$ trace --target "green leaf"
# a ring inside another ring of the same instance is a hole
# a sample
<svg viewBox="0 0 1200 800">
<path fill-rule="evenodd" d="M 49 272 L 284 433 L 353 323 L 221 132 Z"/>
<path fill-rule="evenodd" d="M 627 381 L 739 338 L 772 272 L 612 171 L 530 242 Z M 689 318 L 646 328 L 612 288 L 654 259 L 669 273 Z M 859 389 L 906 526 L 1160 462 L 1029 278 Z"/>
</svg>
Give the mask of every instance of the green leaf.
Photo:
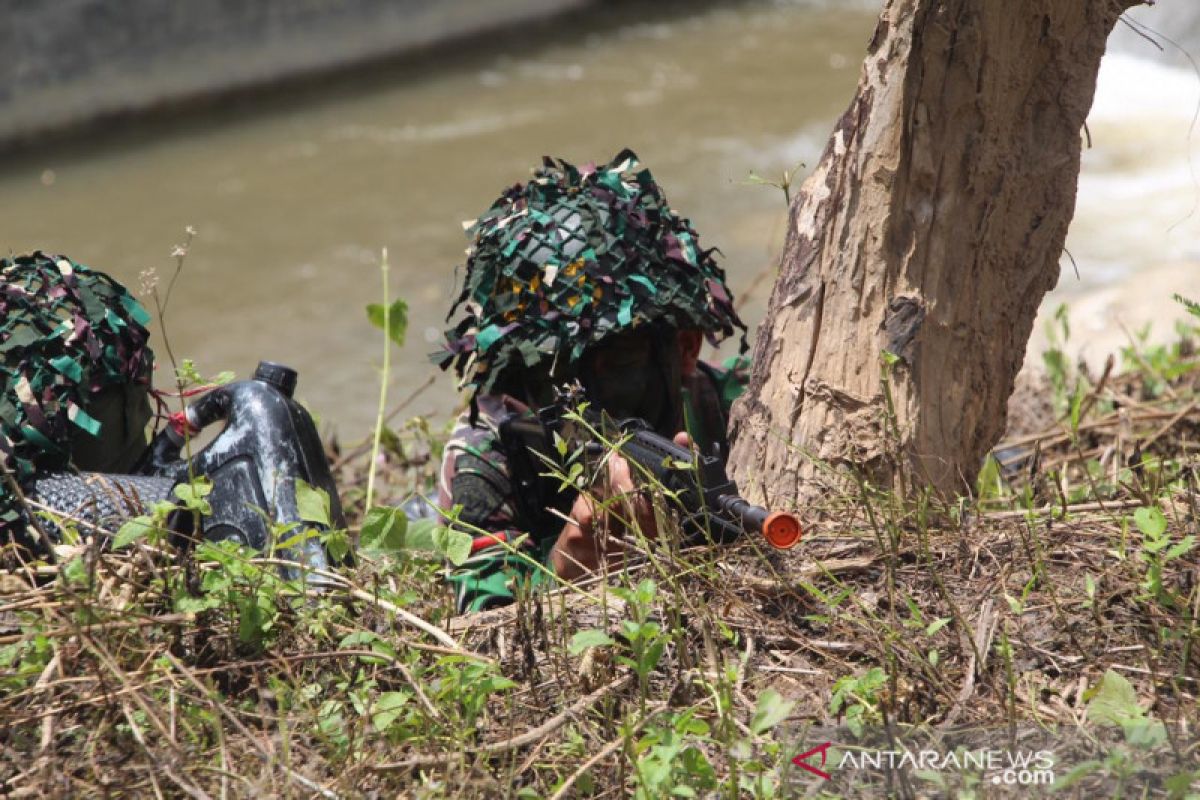
<svg viewBox="0 0 1200 800">
<path fill-rule="evenodd" d="M 1023 614 L 1023 603 L 1006 592 L 1004 595 L 1006 601 L 1009 606 L 1012 613 L 1019 616 L 1019 615 Z"/>
<path fill-rule="evenodd" d="M 1068 341 L 1070 337 L 1069 314 L 1069 310 L 1067 304 L 1063 303 L 1056 308 L 1054 315 L 1054 319 L 1060 323 L 1062 332 L 1063 342 Z"/>
<path fill-rule="evenodd" d="M 703 720 L 693 717 L 694 709 L 689 709 L 680 716 L 676 721 L 674 727 L 677 733 L 684 735 L 707 736 L 711 730 L 710 726 Z"/>
<path fill-rule="evenodd" d="M 1200 771 L 1185 770 L 1170 777 L 1164 781 L 1164 786 L 1167 790 L 1170 797 L 1183 797 L 1187 796 L 1193 782 L 1200 779 Z M 1200 317 L 1200 310 L 1196 313 Z"/>
<path fill-rule="evenodd" d="M 670 762 L 660 757 L 652 751 L 651 755 L 638 761 L 638 773 L 642 782 L 653 791 L 652 796 L 661 796 L 661 791 L 670 776 L 671 770 Z"/>
<path fill-rule="evenodd" d="M 88 568 L 82 556 L 76 556 L 63 566 L 60 573 L 68 584 L 82 584 L 86 582 L 88 577 Z"/>
<path fill-rule="evenodd" d="M 1126 678 L 1109 668 L 1102 678 L 1100 683 L 1091 693 L 1091 698 L 1087 706 L 1087 717 L 1093 722 L 1100 725 L 1117 726 L 1123 727 L 1129 722 L 1144 718 L 1145 712 L 1138 704 L 1135 690 Z"/>
<path fill-rule="evenodd" d="M 275 546 L 276 551 L 286 551 L 300 546 L 315 534 L 313 530 L 298 523 L 280 523 L 273 526 Z"/>
<path fill-rule="evenodd" d="M 402 300 L 396 300 L 386 310 L 386 316 L 384 306 L 380 304 L 369 304 L 366 308 L 368 319 L 376 328 L 385 329 L 386 322 L 386 332 L 390 340 L 398 346 L 403 346 L 407 327 L 407 304 Z"/>
<path fill-rule="evenodd" d="M 933 636 L 951 621 L 950 617 L 937 619 L 926 628 L 926 636 Z"/>
<path fill-rule="evenodd" d="M 784 700 L 780 694 L 772 689 L 767 689 L 759 697 L 757 705 L 749 724 L 751 731 L 757 735 L 764 733 L 786 719 L 795 705 L 794 701 Z"/>
<path fill-rule="evenodd" d="M 181 595 L 175 598 L 174 605 L 174 610 L 178 613 L 197 613 L 207 610 L 219 607 L 221 604 L 221 598 L 212 594 L 204 594 L 198 597 L 194 597 L 190 595 Z"/>
<path fill-rule="evenodd" d="M 1143 541 L 1142 548 L 1146 553 L 1155 554 L 1166 548 L 1170 543 L 1169 538 L 1165 537 L 1159 538 L 1148 538 Z"/>
<path fill-rule="evenodd" d="M 0 647 L 0 667 L 9 668 L 15 663 L 24 649 L 22 643 L 18 643 L 8 645 L 4 647 Z"/>
<path fill-rule="evenodd" d="M 193 360 L 184 358 L 176 370 L 176 378 L 177 382 L 187 385 L 203 383 L 203 379 L 197 369 Z"/>
<path fill-rule="evenodd" d="M 850 695 L 850 688 L 844 681 L 848 679 L 841 679 L 835 684 L 830 703 L 830 714 L 837 715 L 845 705 Z"/>
<path fill-rule="evenodd" d="M 1051 786 L 1051 790 L 1059 790 L 1069 788 L 1073 786 L 1081 780 L 1102 767 L 1101 762 L 1096 760 L 1089 760 L 1080 763 L 1074 767 L 1064 775 L 1056 778 Z"/>
<path fill-rule="evenodd" d="M 574 634 L 568 647 L 568 652 L 575 657 L 588 649 L 596 647 L 616 645 L 615 640 L 602 630 L 598 629 L 588 629 L 579 631 Z"/>
<path fill-rule="evenodd" d="M 338 648 L 344 650 L 365 648 L 380 654 L 378 658 L 361 654 L 359 658 L 363 663 L 378 664 L 384 664 L 397 660 L 397 654 L 395 648 L 375 633 L 368 631 L 356 631 L 343 638 L 339 643 Z"/>
<path fill-rule="evenodd" d="M 440 552 L 434 538 L 435 529 L 441 527 L 431 519 L 413 520 L 409 525 L 403 543 L 403 549 L 413 551 Z"/>
<path fill-rule="evenodd" d="M 1187 553 L 1193 548 L 1195 541 L 1195 536 L 1189 535 L 1171 547 L 1164 555 L 1164 560 L 1169 561 L 1177 558 Z"/>
<path fill-rule="evenodd" d="M 339 649 L 346 649 L 359 648 L 363 646 L 369 646 L 380 640 L 379 635 L 371 631 L 359 630 L 347 635 L 340 640 L 338 644 Z"/>
<path fill-rule="evenodd" d="M 467 533 L 450 528 L 428 519 L 410 521 L 404 544 L 404 550 L 432 552 L 442 555 L 457 566 L 469 557 L 473 538 Z"/>
<path fill-rule="evenodd" d="M 1200 318 L 1200 304 L 1185 298 L 1178 294 L 1174 294 L 1173 297 L 1176 301 L 1183 305 L 1189 313 L 1198 318 Z"/>
<path fill-rule="evenodd" d="M 173 492 L 182 502 L 185 507 L 205 515 L 211 514 L 211 508 L 205 497 L 212 492 L 212 481 L 205 477 L 197 477 L 189 483 L 185 483 L 175 486 Z"/>
<path fill-rule="evenodd" d="M 912 597 L 906 595 L 905 599 L 912 621 L 918 625 L 923 624 L 923 616 L 917 603 Z"/>
<path fill-rule="evenodd" d="M 324 490 L 310 485 L 297 477 L 295 483 L 296 499 L 299 514 L 302 520 L 332 528 L 330 520 L 330 498 Z"/>
<path fill-rule="evenodd" d="M 865 708 L 860 705 L 854 705 L 847 710 L 845 719 L 848 727 L 855 737 L 861 737 L 864 728 L 863 719 L 865 712 Z"/>
<path fill-rule="evenodd" d="M 656 583 L 653 579 L 647 578 L 641 581 L 636 588 L 635 598 L 635 602 L 642 606 L 647 606 L 654 600 L 657 589 Z"/>
<path fill-rule="evenodd" d="M 858 680 L 859 690 L 864 696 L 873 697 L 875 692 L 887 682 L 888 676 L 886 672 L 880 667 L 872 667 L 865 672 Z"/>
<path fill-rule="evenodd" d="M 155 528 L 154 522 L 150 516 L 142 515 L 129 520 L 120 527 L 112 543 L 112 549 L 117 550 L 123 549 L 134 543 L 148 536 Z"/>
<path fill-rule="evenodd" d="M 1043 360 L 1045 369 L 1050 376 L 1053 384 L 1057 387 L 1062 387 L 1065 385 L 1067 368 L 1065 358 L 1061 350 L 1056 348 L 1047 349 L 1043 354 Z"/>
<path fill-rule="evenodd" d="M 1133 746 L 1148 749 L 1158 747 L 1166 742 L 1166 733 L 1164 724 L 1159 720 L 1149 717 L 1135 719 L 1125 723 L 1122 727 L 1127 742 Z"/>
<path fill-rule="evenodd" d="M 994 456 L 988 455 L 985 459 L 976 481 L 977 495 L 980 500 L 986 500 L 995 499 L 1003 496 L 1003 482 L 1001 466 Z"/>
<path fill-rule="evenodd" d="M 239 615 L 238 624 L 238 638 L 241 643 L 256 646 L 260 644 L 267 629 L 268 621 L 266 613 L 255 597 L 249 597 L 237 602 Z"/>
<path fill-rule="evenodd" d="M 473 541 L 473 537 L 467 533 L 443 526 L 435 526 L 433 534 L 434 542 L 437 550 L 456 566 L 460 566 L 469 558 Z"/>
<path fill-rule="evenodd" d="M 373 709 L 372 716 L 372 723 L 379 732 L 384 732 L 399 718 L 409 698 L 408 693 L 392 691 L 381 693 Z"/>
<path fill-rule="evenodd" d="M 395 553 L 405 549 L 408 520 L 402 509 L 385 507 L 373 507 L 366 513 L 361 531 L 361 546 L 363 550 L 387 553 Z"/>
<path fill-rule="evenodd" d="M 1134 514 L 1134 519 L 1137 526 L 1144 535 L 1151 538 L 1158 538 L 1166 531 L 1167 521 L 1161 510 L 1156 507 L 1144 507 L 1138 509 Z"/>
<path fill-rule="evenodd" d="M 335 563 L 344 563 L 350 552 L 352 543 L 349 533 L 345 530 L 338 529 L 322 534 L 321 539 L 330 558 Z"/>
<path fill-rule="evenodd" d="M 647 674 L 657 666 L 665 649 L 666 643 L 665 639 L 659 639 L 651 643 L 639 659 L 638 671 L 643 675 Z"/>
</svg>

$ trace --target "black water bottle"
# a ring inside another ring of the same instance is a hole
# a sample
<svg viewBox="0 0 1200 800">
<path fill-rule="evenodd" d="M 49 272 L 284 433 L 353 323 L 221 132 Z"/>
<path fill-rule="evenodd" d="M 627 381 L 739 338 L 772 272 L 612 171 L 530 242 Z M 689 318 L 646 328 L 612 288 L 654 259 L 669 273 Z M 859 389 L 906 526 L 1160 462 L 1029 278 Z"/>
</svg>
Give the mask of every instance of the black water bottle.
<svg viewBox="0 0 1200 800">
<path fill-rule="evenodd" d="M 218 388 L 184 410 L 170 415 L 167 425 L 155 436 L 147 450 L 134 466 L 133 473 L 145 475 L 166 475 L 183 473 L 184 463 L 181 459 L 182 449 L 188 437 L 198 435 L 203 428 L 223 417 L 228 410 L 228 400 Z M 251 379 L 270 385 L 289 399 L 293 398 L 298 378 L 298 371 L 285 365 L 269 361 L 260 361 Z"/>
<path fill-rule="evenodd" d="M 181 452 L 186 439 L 181 420 L 187 420 L 190 408 L 171 416 L 166 426 L 155 435 L 148 448 L 134 465 L 132 473 L 142 475 L 166 475 L 177 472 L 182 467 Z"/>
</svg>

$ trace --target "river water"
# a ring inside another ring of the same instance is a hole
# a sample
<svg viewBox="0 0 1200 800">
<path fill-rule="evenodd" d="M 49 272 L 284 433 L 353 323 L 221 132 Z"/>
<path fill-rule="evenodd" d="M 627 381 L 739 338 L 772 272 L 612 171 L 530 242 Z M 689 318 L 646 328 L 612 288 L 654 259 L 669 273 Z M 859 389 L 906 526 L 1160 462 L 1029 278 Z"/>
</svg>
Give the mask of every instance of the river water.
<svg viewBox="0 0 1200 800">
<path fill-rule="evenodd" d="M 393 352 L 390 391 L 394 401 L 438 372 L 425 359 L 439 339 L 465 245 L 461 223 L 486 209 L 504 186 L 523 178 L 544 153 L 577 161 L 606 160 L 626 145 L 636 150 L 663 184 L 674 207 L 695 221 L 704 245 L 721 248 L 734 291 L 743 292 L 775 262 L 786 222 L 783 194 L 747 180 L 750 171 L 772 178 L 800 163 L 814 166 L 834 121 L 849 101 L 875 17 L 874 3 L 749 2 L 647 15 L 625 3 L 576 17 L 539 38 L 525 37 L 327 83 L 165 124 L 107 132 L 101 141 L 23 155 L 0 165 L 0 252 L 49 249 L 109 271 L 134 288 L 152 267 L 164 288 L 176 267 L 171 252 L 190 225 L 196 232 L 165 317 L 172 352 L 195 359 L 204 373 L 230 369 L 245 377 L 262 357 L 291 364 L 300 370 L 299 396 L 345 440 L 363 436 L 374 418 L 383 342 L 365 318 L 364 305 L 381 300 L 380 251 L 389 250 L 390 292 L 411 307 L 408 342 Z M 1121 56 L 1105 67 L 1082 184 L 1079 217 L 1068 241 L 1082 280 L 1065 264 L 1061 296 L 1115 285 L 1142 271 L 1200 261 L 1195 182 L 1188 167 L 1187 127 L 1200 82 L 1183 70 Z M 456 402 L 452 379 L 439 373 L 436 383 L 409 408 L 410 414 L 443 412 Z M 743 316 L 752 324 L 761 319 L 770 280 L 745 297 Z"/>
</svg>

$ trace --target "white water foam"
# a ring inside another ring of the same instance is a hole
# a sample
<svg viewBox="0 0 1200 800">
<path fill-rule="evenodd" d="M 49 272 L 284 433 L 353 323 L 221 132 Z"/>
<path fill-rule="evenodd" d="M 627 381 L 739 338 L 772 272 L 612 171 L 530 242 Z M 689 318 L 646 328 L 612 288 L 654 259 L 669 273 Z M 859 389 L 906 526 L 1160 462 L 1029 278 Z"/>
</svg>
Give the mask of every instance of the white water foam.
<svg viewBox="0 0 1200 800">
<path fill-rule="evenodd" d="M 1066 245 L 1080 273 L 1077 280 L 1070 257 L 1063 257 L 1058 288 L 1047 298 L 1027 353 L 1035 365 L 1046 345 L 1045 326 L 1055 307 L 1064 302 L 1069 304 L 1072 336 L 1068 349 L 1098 369 L 1107 355 L 1129 344 L 1132 333 L 1150 328 L 1151 341 L 1168 341 L 1174 334 L 1174 322 L 1188 318 L 1182 307 L 1171 299 L 1174 293 L 1200 298 L 1200 129 L 1193 124 L 1200 98 L 1200 78 L 1189 68 L 1170 66 L 1149 59 L 1151 47 L 1145 44 L 1146 59 L 1123 52 L 1110 53 L 1103 60 L 1087 128 L 1093 145 L 1083 153 L 1076 210 Z"/>
<path fill-rule="evenodd" d="M 1200 78 L 1193 73 L 1120 53 L 1107 55 L 1102 62 L 1095 99 L 1087 124 L 1093 146 L 1083 154 L 1076 213 L 1067 244 L 1079 265 L 1082 285 L 1076 284 L 1077 289 L 1109 283 L 1116 277 L 1127 278 L 1140 271 L 1172 262 L 1197 258 L 1200 251 L 1200 131 L 1192 129 L 1200 98 Z M 1102 278 L 1088 270 L 1092 262 L 1109 262 Z M 1075 277 L 1064 270 L 1063 289 L 1070 290 Z M 1124 266 L 1115 276 L 1110 268 L 1113 261 Z"/>
</svg>

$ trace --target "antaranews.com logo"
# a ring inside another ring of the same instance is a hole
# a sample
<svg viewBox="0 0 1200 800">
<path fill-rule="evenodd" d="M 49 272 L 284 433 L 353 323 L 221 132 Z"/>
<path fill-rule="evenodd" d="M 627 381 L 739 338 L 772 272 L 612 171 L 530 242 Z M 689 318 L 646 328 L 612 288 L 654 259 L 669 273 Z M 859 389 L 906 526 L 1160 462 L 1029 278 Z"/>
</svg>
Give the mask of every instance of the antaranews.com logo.
<svg viewBox="0 0 1200 800">
<path fill-rule="evenodd" d="M 839 771 L 853 770 L 858 771 L 869 770 L 890 772 L 907 769 L 928 773 L 949 772 L 957 773 L 972 772 L 979 773 L 984 781 L 1003 786 L 1048 786 L 1053 783 L 1055 761 L 1053 751 L 991 748 L 940 751 L 931 749 L 912 750 L 902 749 L 840 748 L 835 754 L 836 764 L 830 759 L 830 751 L 834 746 L 832 741 L 825 741 L 793 757 L 792 764 L 824 780 L 830 780 L 834 777 L 826 768 Z"/>
</svg>

